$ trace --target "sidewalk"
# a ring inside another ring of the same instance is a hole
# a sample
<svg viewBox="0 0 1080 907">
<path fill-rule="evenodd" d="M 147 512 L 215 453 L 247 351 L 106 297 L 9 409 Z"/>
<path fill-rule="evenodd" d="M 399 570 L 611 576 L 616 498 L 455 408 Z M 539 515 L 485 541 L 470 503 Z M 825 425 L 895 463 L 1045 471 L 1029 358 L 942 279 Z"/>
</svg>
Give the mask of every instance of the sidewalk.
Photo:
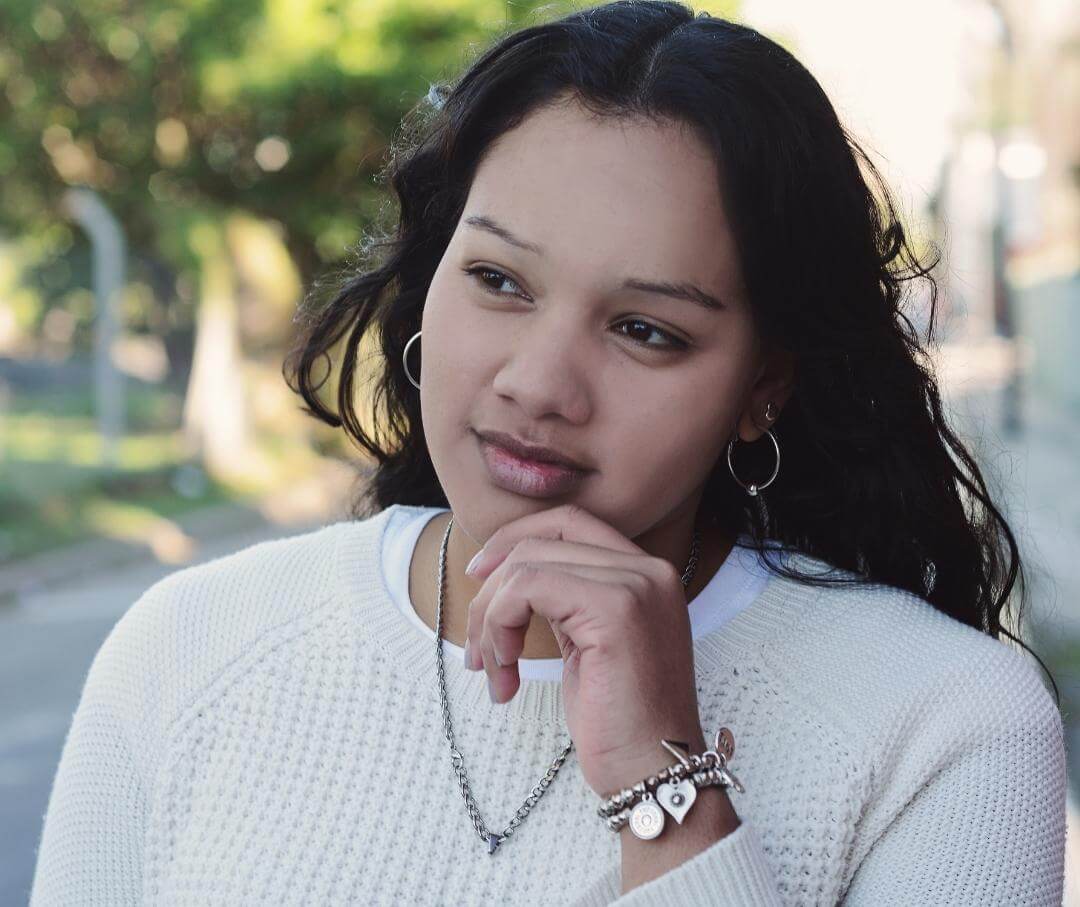
<svg viewBox="0 0 1080 907">
<path fill-rule="evenodd" d="M 198 559 L 200 550 L 218 540 L 241 536 L 275 525 L 284 529 L 336 521 L 347 517 L 348 506 L 363 476 L 355 467 L 339 461 L 326 460 L 320 469 L 305 479 L 256 500 L 231 502 L 201 509 L 173 519 L 161 519 L 156 530 L 137 542 L 100 537 L 66 546 L 0 567 L 0 607 L 16 605 L 23 599 L 40 594 L 55 586 L 68 585 L 79 578 L 148 561 L 179 567 Z"/>
</svg>

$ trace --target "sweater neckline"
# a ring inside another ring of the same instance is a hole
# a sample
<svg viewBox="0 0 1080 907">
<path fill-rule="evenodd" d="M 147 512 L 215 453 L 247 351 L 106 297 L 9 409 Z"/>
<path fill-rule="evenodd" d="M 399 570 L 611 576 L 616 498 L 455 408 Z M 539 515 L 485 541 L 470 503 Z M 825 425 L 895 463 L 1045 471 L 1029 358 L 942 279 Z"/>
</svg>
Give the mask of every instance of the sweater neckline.
<svg viewBox="0 0 1080 907">
<path fill-rule="evenodd" d="M 436 655 L 433 642 L 404 621 L 392 598 L 380 562 L 383 535 L 391 512 L 385 509 L 368 518 L 342 522 L 333 548 L 335 591 L 344 610 L 358 622 L 360 632 L 376 646 L 381 655 L 407 676 L 424 678 L 436 693 Z M 806 600 L 791 595 L 791 579 L 771 573 L 763 587 L 750 603 L 720 627 L 694 640 L 695 667 L 699 676 L 732 669 L 735 664 L 744 663 L 798 617 Z M 560 680 L 522 679 L 517 693 L 509 702 L 497 705 L 490 702 L 485 671 L 467 671 L 457 658 L 443 658 L 448 697 L 460 709 L 500 708 L 508 720 L 555 722 L 565 727 Z M 780 554 L 787 567 L 803 567 L 816 561 L 790 548 Z"/>
<path fill-rule="evenodd" d="M 752 601 L 770 574 L 758 565 L 749 565 L 746 559 L 754 554 L 747 550 L 750 538 L 740 533 L 730 553 L 706 584 L 687 605 L 693 639 L 711 632 Z M 417 613 L 410 594 L 410 562 L 423 529 L 432 519 L 450 512 L 448 507 L 394 504 L 386 508 L 392 512 L 383 531 L 382 552 L 383 573 L 393 601 L 407 622 L 434 644 L 435 632 Z M 521 679 L 541 679 L 562 681 L 563 658 L 521 658 L 518 664 Z M 443 653 L 445 658 L 463 659 L 464 649 L 444 638 Z M 391 532 L 395 534 L 394 545 L 389 545 Z"/>
</svg>

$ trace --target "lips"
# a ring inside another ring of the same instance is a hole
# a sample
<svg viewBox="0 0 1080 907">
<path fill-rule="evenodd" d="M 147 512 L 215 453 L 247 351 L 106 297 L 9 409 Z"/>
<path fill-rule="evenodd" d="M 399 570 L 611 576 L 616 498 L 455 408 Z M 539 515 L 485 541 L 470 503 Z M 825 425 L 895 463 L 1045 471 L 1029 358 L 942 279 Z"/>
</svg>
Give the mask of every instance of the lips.
<svg viewBox="0 0 1080 907">
<path fill-rule="evenodd" d="M 500 488 L 529 497 L 542 498 L 562 495 L 574 490 L 587 475 L 589 471 L 556 464 L 522 458 L 508 450 L 477 435 L 483 457 L 492 482 Z"/>
<path fill-rule="evenodd" d="M 588 471 L 588 466 L 566 455 L 555 449 L 520 441 L 513 435 L 495 430 L 485 431 L 475 430 L 476 434 L 488 442 L 510 452 L 520 459 L 532 462 L 550 463 L 577 470 Z"/>
</svg>

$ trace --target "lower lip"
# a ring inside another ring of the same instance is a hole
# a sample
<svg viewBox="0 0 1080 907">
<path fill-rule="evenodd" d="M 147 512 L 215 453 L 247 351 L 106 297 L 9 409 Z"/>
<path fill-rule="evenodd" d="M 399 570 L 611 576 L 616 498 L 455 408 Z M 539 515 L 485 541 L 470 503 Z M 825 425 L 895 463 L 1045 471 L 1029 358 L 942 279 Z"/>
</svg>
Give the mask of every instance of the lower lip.
<svg viewBox="0 0 1080 907">
<path fill-rule="evenodd" d="M 564 494 L 576 488 L 589 471 L 569 468 L 554 464 L 523 459 L 477 435 L 489 474 L 494 484 L 503 489 L 526 496 L 542 498 Z"/>
</svg>

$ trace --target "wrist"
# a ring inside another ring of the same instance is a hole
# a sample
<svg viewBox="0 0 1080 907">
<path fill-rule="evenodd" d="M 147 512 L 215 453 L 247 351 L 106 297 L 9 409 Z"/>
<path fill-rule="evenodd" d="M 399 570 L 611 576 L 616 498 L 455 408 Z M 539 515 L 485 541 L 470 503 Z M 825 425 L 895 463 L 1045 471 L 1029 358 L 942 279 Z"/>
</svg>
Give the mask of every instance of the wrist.
<svg viewBox="0 0 1080 907">
<path fill-rule="evenodd" d="M 624 754 L 617 760 L 605 774 L 611 780 L 606 790 L 598 792 L 603 799 L 657 775 L 678 760 L 660 744 L 661 735 L 657 734 L 654 744 L 641 750 Z M 686 744 L 687 752 L 691 754 L 704 752 L 707 748 L 704 736 L 699 726 L 696 730 L 667 736 L 667 740 L 676 740 Z"/>
<path fill-rule="evenodd" d="M 673 837 L 702 837 L 711 842 L 716 840 L 735 830 L 741 822 L 729 796 L 727 788 L 717 785 L 698 788 L 698 796 L 693 809 L 688 812 L 682 823 L 666 821 L 661 835 L 655 839 L 642 839 L 633 834 L 629 823 L 618 831 L 619 839 L 625 843 L 631 838 L 647 847 Z"/>
<path fill-rule="evenodd" d="M 678 761 L 604 798 L 597 812 L 611 831 L 621 831 L 626 824 L 637 837 L 652 840 L 660 834 L 665 826 L 665 813 L 670 814 L 680 825 L 697 799 L 697 789 L 712 786 L 732 787 L 740 793 L 746 790 L 726 763 L 734 753 L 734 740 L 729 728 L 721 727 L 716 733 L 713 747 L 703 752 L 691 752 L 690 742 L 665 739 L 659 741 Z M 732 826 L 733 813 L 726 811 L 725 821 Z M 652 761 L 636 763 L 651 767 Z"/>
</svg>

